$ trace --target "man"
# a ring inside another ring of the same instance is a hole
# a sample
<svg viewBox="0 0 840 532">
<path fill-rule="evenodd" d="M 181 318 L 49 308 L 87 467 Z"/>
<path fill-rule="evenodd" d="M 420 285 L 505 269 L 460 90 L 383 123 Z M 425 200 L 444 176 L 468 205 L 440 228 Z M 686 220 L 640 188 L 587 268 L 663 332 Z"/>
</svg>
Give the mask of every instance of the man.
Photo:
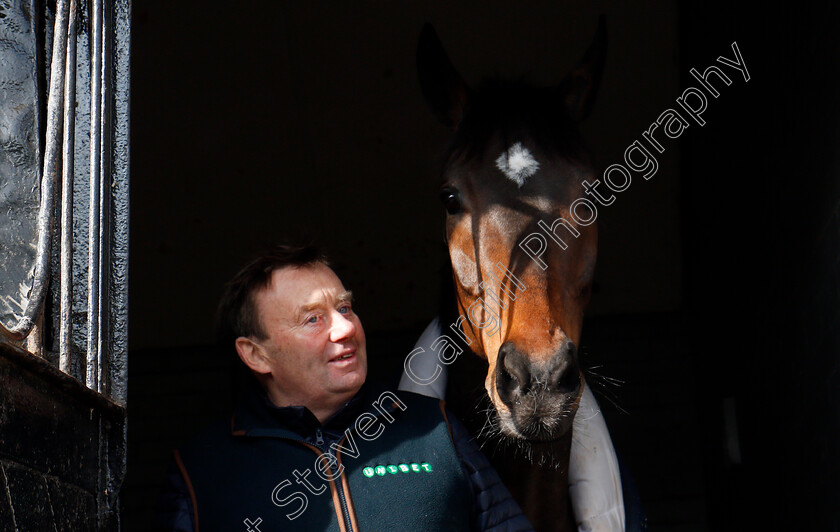
<svg viewBox="0 0 840 532">
<path fill-rule="evenodd" d="M 256 379 L 231 419 L 210 428 L 175 453 L 175 464 L 167 478 L 155 525 L 157 530 L 179 531 L 246 530 L 325 530 L 336 531 L 377 530 L 529 530 L 529 523 L 463 427 L 445 411 L 438 400 L 406 392 L 392 392 L 367 381 L 367 354 L 363 326 L 352 308 L 351 295 L 315 248 L 278 247 L 247 265 L 228 283 L 219 310 L 220 335 L 235 351 Z"/>
</svg>

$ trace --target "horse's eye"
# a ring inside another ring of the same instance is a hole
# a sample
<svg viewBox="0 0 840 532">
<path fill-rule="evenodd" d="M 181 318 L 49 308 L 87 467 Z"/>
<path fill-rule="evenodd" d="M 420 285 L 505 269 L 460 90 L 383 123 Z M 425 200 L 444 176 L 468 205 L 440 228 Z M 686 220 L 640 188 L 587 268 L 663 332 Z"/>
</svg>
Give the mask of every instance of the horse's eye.
<svg viewBox="0 0 840 532">
<path fill-rule="evenodd" d="M 442 189 L 439 196 L 449 215 L 453 215 L 461 212 L 462 208 L 459 192 L 453 188 L 447 187 Z"/>
</svg>

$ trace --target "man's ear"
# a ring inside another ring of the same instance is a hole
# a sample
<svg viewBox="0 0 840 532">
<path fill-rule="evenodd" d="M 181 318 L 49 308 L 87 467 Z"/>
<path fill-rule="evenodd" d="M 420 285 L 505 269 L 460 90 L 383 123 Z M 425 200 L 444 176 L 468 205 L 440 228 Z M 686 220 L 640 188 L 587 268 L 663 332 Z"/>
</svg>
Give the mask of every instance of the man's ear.
<svg viewBox="0 0 840 532">
<path fill-rule="evenodd" d="M 264 353 L 263 348 L 249 338 L 245 337 L 238 337 L 235 342 L 235 347 L 238 355 L 245 365 L 254 372 L 258 374 L 267 374 L 271 372 L 271 369 L 267 363 L 267 358 Z"/>
</svg>

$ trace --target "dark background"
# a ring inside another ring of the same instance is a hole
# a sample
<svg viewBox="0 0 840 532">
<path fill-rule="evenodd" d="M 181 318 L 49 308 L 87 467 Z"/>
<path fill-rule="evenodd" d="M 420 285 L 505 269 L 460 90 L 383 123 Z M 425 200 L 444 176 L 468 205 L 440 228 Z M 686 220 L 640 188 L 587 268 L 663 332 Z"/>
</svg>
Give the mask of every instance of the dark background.
<svg viewBox="0 0 840 532">
<path fill-rule="evenodd" d="M 722 68 L 734 81 L 709 103 L 704 127 L 693 124 L 658 157 L 660 170 L 649 182 L 637 178 L 612 206 L 599 210 L 600 242 L 595 293 L 585 322 L 581 364 L 604 409 L 617 451 L 633 472 L 652 530 L 838 530 L 840 519 L 840 378 L 838 374 L 840 290 L 840 214 L 838 210 L 838 8 L 829 3 L 770 8 L 719 2 L 484 2 L 479 6 L 438 2 L 329 4 L 261 2 L 243 4 L 146 1 L 134 4 L 132 35 L 131 138 L 131 233 L 128 475 L 121 495 L 126 530 L 146 530 L 171 449 L 232 405 L 235 361 L 211 347 L 214 309 L 223 284 L 251 255 L 273 242 L 313 238 L 329 251 L 346 286 L 354 291 L 369 340 L 373 374 L 391 379 L 419 332 L 437 312 L 445 258 L 442 208 L 437 200 L 437 157 L 449 136 L 423 104 L 414 68 L 415 41 L 424 22 L 432 22 L 466 82 L 476 84 L 484 75 L 526 76 L 539 84 L 557 83 L 590 44 L 600 12 L 607 15 L 609 47 L 601 91 L 583 133 L 601 169 L 620 160 L 625 149 L 689 86 L 698 86 L 688 69 L 705 70 L 719 56 L 732 57 L 731 43 L 736 40 L 752 79 L 747 83 L 734 69 Z M 617 387 L 598 375 L 623 381 Z"/>
</svg>

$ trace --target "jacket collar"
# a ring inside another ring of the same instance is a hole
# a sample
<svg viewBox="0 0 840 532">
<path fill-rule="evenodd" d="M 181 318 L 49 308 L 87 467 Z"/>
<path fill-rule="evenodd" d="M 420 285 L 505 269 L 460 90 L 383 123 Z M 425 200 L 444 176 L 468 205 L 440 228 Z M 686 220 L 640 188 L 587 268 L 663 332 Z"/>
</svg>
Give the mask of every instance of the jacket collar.
<svg viewBox="0 0 840 532">
<path fill-rule="evenodd" d="M 319 429 L 331 435 L 341 435 L 347 427 L 352 426 L 355 420 L 377 397 L 383 388 L 375 383 L 366 382 L 352 399 L 322 425 L 312 412 L 303 406 L 276 407 L 269 399 L 258 383 L 254 382 L 243 395 L 232 419 L 232 432 L 233 436 L 268 437 L 279 437 L 309 440 Z"/>
</svg>

